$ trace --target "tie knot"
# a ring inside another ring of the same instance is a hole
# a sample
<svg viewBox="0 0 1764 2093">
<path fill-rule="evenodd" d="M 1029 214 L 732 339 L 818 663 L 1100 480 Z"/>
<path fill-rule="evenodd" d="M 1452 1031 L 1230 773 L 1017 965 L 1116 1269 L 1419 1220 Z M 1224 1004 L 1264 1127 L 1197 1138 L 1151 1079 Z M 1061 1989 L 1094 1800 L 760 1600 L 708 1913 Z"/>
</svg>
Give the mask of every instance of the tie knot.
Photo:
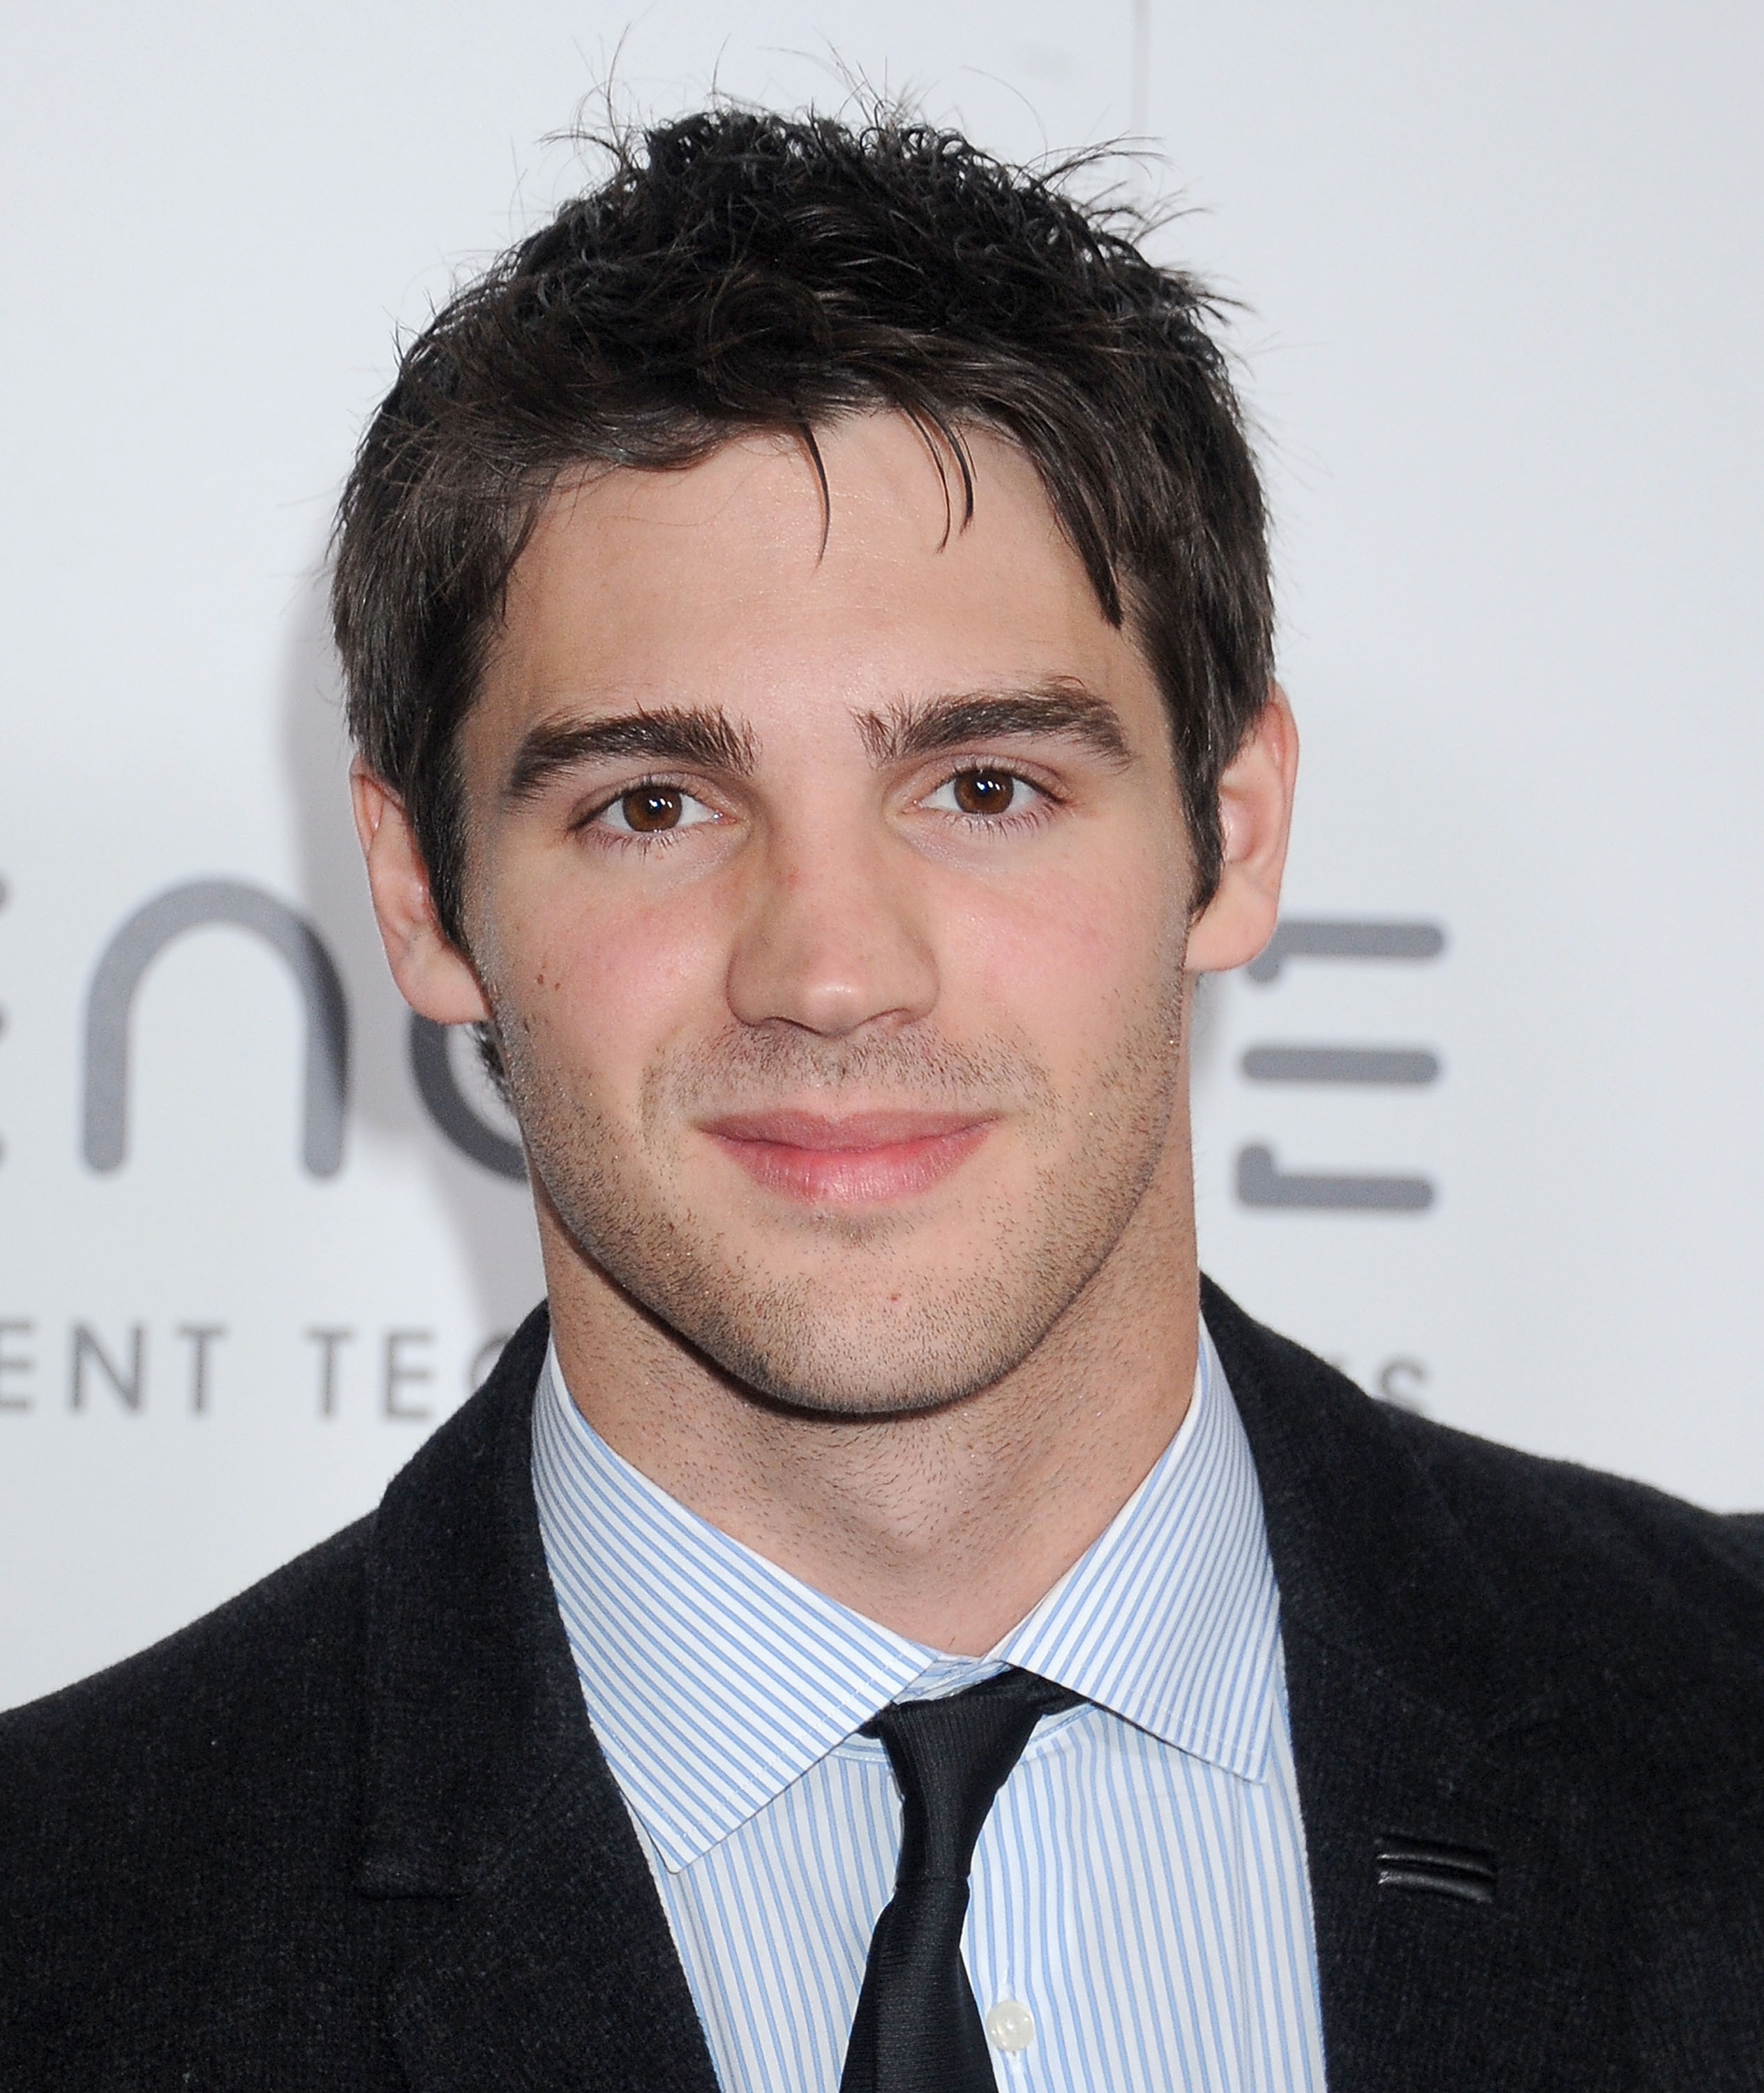
<svg viewBox="0 0 1764 2093">
<path fill-rule="evenodd" d="M 1043 1714 L 1077 1705 L 1082 1696 L 1022 1670 L 1008 1669 L 990 1679 L 947 1697 L 892 1703 L 862 1727 L 885 1743 L 904 1804 L 898 1884 L 937 1877 L 966 1883 L 977 1837 L 998 1792 Z"/>
</svg>

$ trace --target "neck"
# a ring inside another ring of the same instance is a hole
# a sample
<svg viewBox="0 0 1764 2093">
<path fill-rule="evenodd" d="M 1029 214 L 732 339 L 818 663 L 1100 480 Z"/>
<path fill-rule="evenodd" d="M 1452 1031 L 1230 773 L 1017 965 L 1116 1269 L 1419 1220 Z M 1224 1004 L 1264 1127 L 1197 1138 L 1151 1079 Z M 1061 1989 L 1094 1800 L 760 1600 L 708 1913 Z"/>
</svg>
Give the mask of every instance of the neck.
<svg viewBox="0 0 1764 2093">
<path fill-rule="evenodd" d="M 717 1375 L 589 1268 L 552 1216 L 540 1215 L 555 1341 L 570 1394 L 605 1441 L 658 1486 L 709 1522 L 817 1590 L 905 1636 L 952 1654 L 982 1655 L 1009 1631 L 1083 1554 L 1138 1487 L 1181 1424 L 1191 1399 L 1199 1321 L 1186 1129 L 1175 1129 L 1146 1196 L 1103 1265 L 1027 1359 L 987 1390 L 935 1411 L 861 1422 L 779 1412 Z"/>
</svg>

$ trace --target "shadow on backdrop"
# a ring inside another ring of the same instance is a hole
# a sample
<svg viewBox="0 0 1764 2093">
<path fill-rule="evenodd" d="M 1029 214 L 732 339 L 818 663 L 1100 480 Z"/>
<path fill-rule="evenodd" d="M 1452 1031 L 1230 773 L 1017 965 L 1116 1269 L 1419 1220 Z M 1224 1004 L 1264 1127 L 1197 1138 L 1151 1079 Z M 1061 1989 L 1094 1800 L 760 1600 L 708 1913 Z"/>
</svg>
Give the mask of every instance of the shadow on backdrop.
<svg viewBox="0 0 1764 2093">
<path fill-rule="evenodd" d="M 472 1273 L 478 1322 L 486 1334 L 511 1331 L 544 1290 L 527 1186 L 470 1158 L 459 1145 L 462 1125 L 449 1139 L 420 1096 L 412 1055 L 412 1018 L 391 979 L 372 914 L 348 794 L 349 744 L 343 717 L 340 672 L 330 639 L 323 563 L 315 560 L 290 613 L 280 696 L 284 760 L 296 811 L 300 874 L 297 900 L 323 936 L 343 978 L 349 1007 L 353 1049 L 345 1171 L 351 1149 L 368 1140 L 408 1150 L 418 1158 Z M 492 1124 L 493 1105 L 467 1081 L 457 1081 L 455 1103 L 483 1124 L 479 1152 L 488 1155 L 509 1129 Z M 456 1072 L 469 1064 L 458 1043 L 450 1060 Z"/>
</svg>

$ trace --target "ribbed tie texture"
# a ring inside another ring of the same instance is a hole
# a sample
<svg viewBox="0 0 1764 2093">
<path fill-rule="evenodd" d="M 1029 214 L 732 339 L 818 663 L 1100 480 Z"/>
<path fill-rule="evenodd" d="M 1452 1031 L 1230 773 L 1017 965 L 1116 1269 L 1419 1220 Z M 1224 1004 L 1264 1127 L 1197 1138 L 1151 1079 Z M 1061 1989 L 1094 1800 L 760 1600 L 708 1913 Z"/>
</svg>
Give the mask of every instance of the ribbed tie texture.
<svg viewBox="0 0 1764 2093">
<path fill-rule="evenodd" d="M 903 1836 L 894 1896 L 876 1924 L 841 2079 L 840 2093 L 994 2093 L 995 2081 L 986 2039 L 960 1952 L 973 1848 L 995 1798 L 1043 1714 L 1077 1704 L 1081 1696 L 1022 1670 L 1008 1670 L 979 1685 L 946 1698 L 893 1704 L 862 1727 L 886 1747 L 903 1799 Z"/>
</svg>

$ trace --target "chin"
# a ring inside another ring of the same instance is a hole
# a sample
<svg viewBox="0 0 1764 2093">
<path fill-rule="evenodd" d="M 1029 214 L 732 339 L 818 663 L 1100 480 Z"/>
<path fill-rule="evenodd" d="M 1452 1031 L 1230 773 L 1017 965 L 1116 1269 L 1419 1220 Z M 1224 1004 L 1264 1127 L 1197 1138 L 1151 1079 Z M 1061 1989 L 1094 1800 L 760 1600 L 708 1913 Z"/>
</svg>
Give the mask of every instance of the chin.
<svg viewBox="0 0 1764 2093">
<path fill-rule="evenodd" d="M 941 1357 L 931 1363 L 919 1355 L 892 1361 L 869 1351 L 860 1361 L 840 1353 L 781 1355 L 757 1346 L 719 1363 L 762 1402 L 805 1415 L 853 1421 L 889 1419 L 933 1413 L 973 1398 L 1004 1379 L 1030 1348 L 1016 1358 L 965 1363 Z"/>
<path fill-rule="evenodd" d="M 854 1304 L 844 1314 L 828 1302 L 826 1288 L 791 1282 L 744 1298 L 725 1294 L 708 1315 L 705 1298 L 668 1316 L 679 1332 L 732 1378 L 765 1402 L 811 1416 L 878 1419 L 929 1413 L 974 1397 L 1003 1380 L 1038 1347 L 1059 1309 L 1047 1302 L 1008 1301 L 1002 1289 L 982 1284 L 904 1308 L 899 1298 Z M 977 1298 L 991 1302 L 990 1313 L 980 1317 L 972 1305 Z"/>
</svg>

